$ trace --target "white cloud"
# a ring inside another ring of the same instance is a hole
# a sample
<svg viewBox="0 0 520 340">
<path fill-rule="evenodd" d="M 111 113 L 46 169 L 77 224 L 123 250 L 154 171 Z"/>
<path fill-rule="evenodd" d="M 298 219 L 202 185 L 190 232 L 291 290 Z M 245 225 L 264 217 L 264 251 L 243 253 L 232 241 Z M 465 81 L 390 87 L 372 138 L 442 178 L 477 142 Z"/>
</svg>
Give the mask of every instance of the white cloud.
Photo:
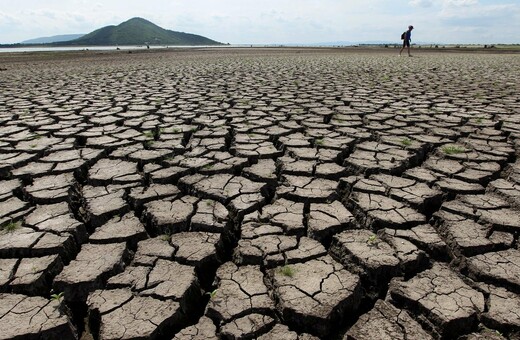
<svg viewBox="0 0 520 340">
<path fill-rule="evenodd" d="M 421 7 L 425 8 L 430 7 L 433 5 L 433 1 L 431 0 L 412 0 L 408 3 L 412 6 L 415 7 Z"/>
<path fill-rule="evenodd" d="M 449 6 L 464 7 L 478 5 L 480 1 L 476 0 L 445 0 L 444 3 L 447 6 Z"/>
<path fill-rule="evenodd" d="M 507 18 L 516 13 L 520 15 L 520 6 L 512 4 L 503 4 L 501 5 L 486 5 L 476 6 L 469 8 L 445 7 L 440 13 L 441 17 L 448 18 L 471 18 L 480 19 L 492 17 L 496 18 L 499 24 L 498 20 Z"/>
</svg>

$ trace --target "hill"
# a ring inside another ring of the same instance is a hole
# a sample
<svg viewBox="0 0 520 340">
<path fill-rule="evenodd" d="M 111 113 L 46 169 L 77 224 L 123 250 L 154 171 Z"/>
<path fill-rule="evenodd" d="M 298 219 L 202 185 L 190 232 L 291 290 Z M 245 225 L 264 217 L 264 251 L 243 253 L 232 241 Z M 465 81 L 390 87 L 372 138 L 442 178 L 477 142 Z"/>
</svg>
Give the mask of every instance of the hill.
<svg viewBox="0 0 520 340">
<path fill-rule="evenodd" d="M 48 43 L 61 42 L 68 41 L 80 38 L 81 37 L 85 35 L 83 34 L 68 34 L 66 35 L 59 35 L 47 37 L 43 37 L 27 40 L 20 43 L 23 44 L 44 44 Z"/>
<path fill-rule="evenodd" d="M 133 18 L 116 26 L 107 26 L 96 30 L 77 39 L 55 44 L 60 46 L 81 45 L 91 46 L 96 45 L 100 46 L 107 45 L 137 45 L 150 44 L 173 45 L 221 45 L 221 43 L 202 36 L 188 33 L 178 32 L 164 29 L 147 20 L 140 18 Z"/>
</svg>

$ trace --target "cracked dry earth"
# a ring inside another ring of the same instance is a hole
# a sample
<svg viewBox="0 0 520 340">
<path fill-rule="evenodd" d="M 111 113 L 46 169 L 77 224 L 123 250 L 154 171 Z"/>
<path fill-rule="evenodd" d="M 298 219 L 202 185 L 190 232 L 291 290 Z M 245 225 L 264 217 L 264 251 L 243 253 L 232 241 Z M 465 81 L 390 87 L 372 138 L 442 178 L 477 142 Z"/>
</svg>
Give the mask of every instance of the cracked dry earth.
<svg viewBox="0 0 520 340">
<path fill-rule="evenodd" d="M 3 56 L 0 83 L 0 339 L 9 339 L 385 339 L 520 339 L 520 142 L 520 55 L 511 54 L 419 53 L 416 58 L 397 58 L 390 50 L 375 52 L 325 49 L 214 49 L 137 53 L 83 53 Z"/>
</svg>

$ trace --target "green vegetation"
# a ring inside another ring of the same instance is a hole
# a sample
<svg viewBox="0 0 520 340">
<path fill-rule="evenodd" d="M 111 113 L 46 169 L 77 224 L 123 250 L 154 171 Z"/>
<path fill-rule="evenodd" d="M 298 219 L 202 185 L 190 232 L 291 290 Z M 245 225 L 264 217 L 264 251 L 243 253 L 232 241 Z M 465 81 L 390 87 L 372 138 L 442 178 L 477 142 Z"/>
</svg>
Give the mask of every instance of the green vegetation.
<svg viewBox="0 0 520 340">
<path fill-rule="evenodd" d="M 207 295 L 209 295 L 210 299 L 214 299 L 216 296 L 218 289 L 216 289 L 210 292 L 206 292 Z"/>
<path fill-rule="evenodd" d="M 457 154 L 465 152 L 466 150 L 465 148 L 453 145 L 448 145 L 450 146 L 445 146 L 441 148 L 442 152 L 448 155 Z"/>
<path fill-rule="evenodd" d="M 315 145 L 322 146 L 324 143 L 323 139 L 316 139 L 315 141 Z"/>
<path fill-rule="evenodd" d="M 21 227 L 20 222 L 17 222 L 11 221 L 7 224 L 5 225 L 0 229 L 3 231 L 9 232 L 10 233 L 15 231 Z"/>
<path fill-rule="evenodd" d="M 77 39 L 63 42 L 54 43 L 53 45 L 62 46 L 81 45 L 85 46 L 108 45 L 151 45 L 155 44 L 166 45 L 222 45 L 222 43 L 217 42 L 208 38 L 198 35 L 168 30 L 162 28 L 142 18 L 133 18 L 116 26 L 113 25 L 100 28 Z"/>
<path fill-rule="evenodd" d="M 279 272 L 283 275 L 291 278 L 295 275 L 296 271 L 294 268 L 289 265 L 284 265 L 283 267 L 279 268 Z"/>
<path fill-rule="evenodd" d="M 378 244 L 379 242 L 379 241 L 378 237 L 374 234 L 370 236 L 369 236 L 366 242 L 369 246 L 373 246 Z"/>
<path fill-rule="evenodd" d="M 169 241 L 171 237 L 171 233 L 169 232 L 166 233 L 160 236 L 160 239 L 164 241 L 169 242 Z"/>
<path fill-rule="evenodd" d="M 53 294 L 50 296 L 50 300 L 54 301 L 58 301 L 62 299 L 64 296 L 64 292 L 61 292 L 57 294 Z"/>
<path fill-rule="evenodd" d="M 408 147 L 412 145 L 412 140 L 411 140 L 407 138 L 403 138 L 400 142 L 404 147 Z"/>
</svg>

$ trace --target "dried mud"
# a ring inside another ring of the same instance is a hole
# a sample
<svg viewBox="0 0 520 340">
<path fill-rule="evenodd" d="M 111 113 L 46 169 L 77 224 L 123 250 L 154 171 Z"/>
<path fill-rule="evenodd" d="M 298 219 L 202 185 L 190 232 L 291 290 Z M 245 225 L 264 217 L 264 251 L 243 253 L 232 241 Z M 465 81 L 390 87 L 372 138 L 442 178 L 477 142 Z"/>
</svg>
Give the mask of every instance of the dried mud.
<svg viewBox="0 0 520 340">
<path fill-rule="evenodd" d="M 518 339 L 520 335 L 520 88 L 520 58 L 519 54 L 431 53 L 418 50 L 415 58 L 399 57 L 394 50 L 318 49 L 183 49 L 145 53 L 79 53 L 3 55 L 0 88 L 0 339 L 143 339 Z"/>
</svg>

